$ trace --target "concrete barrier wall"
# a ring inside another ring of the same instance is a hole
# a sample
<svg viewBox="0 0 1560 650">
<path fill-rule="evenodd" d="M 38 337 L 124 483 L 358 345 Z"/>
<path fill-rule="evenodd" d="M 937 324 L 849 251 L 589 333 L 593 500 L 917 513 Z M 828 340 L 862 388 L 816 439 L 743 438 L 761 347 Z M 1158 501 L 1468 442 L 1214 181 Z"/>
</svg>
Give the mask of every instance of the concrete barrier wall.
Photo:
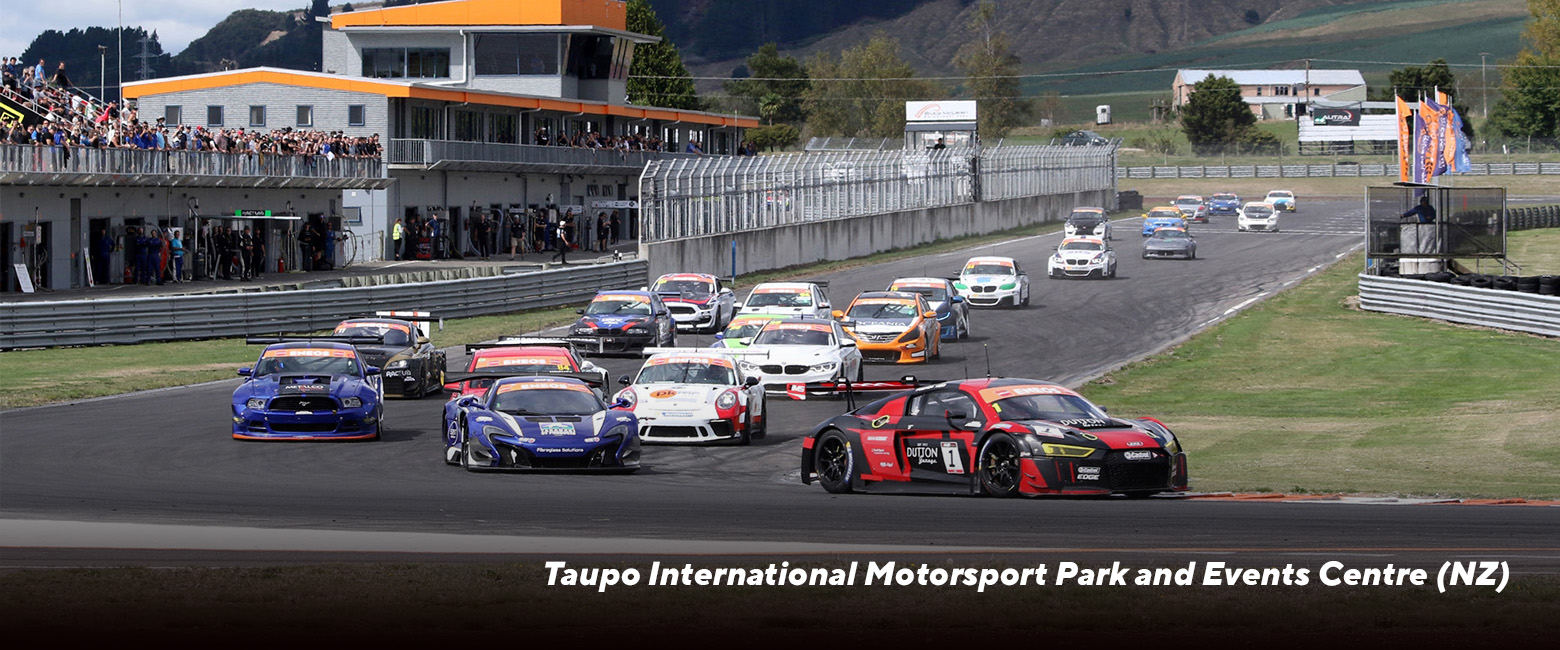
<svg viewBox="0 0 1560 650">
<path fill-rule="evenodd" d="M 737 275 L 819 262 L 845 259 L 962 236 L 983 234 L 1063 219 L 1077 206 L 1111 206 L 1113 192 L 1102 190 L 964 204 L 790 225 L 744 232 L 640 244 L 641 258 L 649 261 L 649 277 L 676 272 L 704 272 L 724 276 L 732 273 L 734 243 Z"/>
</svg>

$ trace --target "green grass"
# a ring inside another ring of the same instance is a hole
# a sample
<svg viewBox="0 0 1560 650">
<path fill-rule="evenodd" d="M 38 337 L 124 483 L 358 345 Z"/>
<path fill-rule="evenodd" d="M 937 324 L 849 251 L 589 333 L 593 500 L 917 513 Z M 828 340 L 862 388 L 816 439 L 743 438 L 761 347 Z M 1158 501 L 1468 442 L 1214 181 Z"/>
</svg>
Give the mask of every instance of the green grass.
<svg viewBox="0 0 1560 650">
<path fill-rule="evenodd" d="M 116 346 L 44 349 L 0 352 L 0 376 L 7 380 L 0 388 L 0 409 L 18 408 L 204 382 L 234 377 L 237 368 L 253 362 L 258 351 L 239 338 Z M 849 259 L 756 273 L 738 277 L 738 288 L 763 282 L 801 278 L 917 256 L 1000 242 L 1017 237 L 1058 230 L 1060 223 L 1049 223 L 984 235 L 948 239 L 917 247 Z M 563 325 L 575 320 L 574 306 L 445 321 L 444 330 L 436 330 L 431 340 L 440 347 L 461 345 Z"/>
<path fill-rule="evenodd" d="M 1308 281 L 1217 326 L 1169 352 L 1132 365 L 1086 387 L 1085 394 L 1119 413 L 1162 415 L 1181 435 L 1192 461 L 1193 488 L 1200 491 L 1259 490 L 1431 495 L 1560 498 L 1560 385 L 1554 378 L 1560 363 L 1560 342 L 1551 339 L 1359 311 L 1351 306 L 1362 260 L 1354 255 Z"/>
<path fill-rule="evenodd" d="M 1438 647 L 1451 638 L 1525 648 L 1560 633 L 1553 607 L 1560 594 L 1560 578 L 1522 574 L 1513 559 L 1513 578 L 1500 594 L 1487 587 L 1437 594 L 1431 567 L 1426 586 L 1375 587 L 1321 586 L 1314 570 L 1324 558 L 1295 562 L 1311 568 L 1308 586 L 1222 587 L 1196 586 L 997 586 L 978 594 L 973 587 L 865 586 L 843 587 L 616 587 L 599 594 L 595 587 L 547 586 L 547 570 L 540 564 L 346 564 L 250 568 L 139 568 L 11 570 L 0 576 L 0 606 L 9 614 L 0 630 L 25 647 L 100 637 L 119 647 L 139 641 L 236 640 L 243 646 L 293 639 L 311 646 L 338 638 L 356 645 L 384 640 L 396 646 L 412 639 L 485 642 L 522 636 L 527 641 L 636 638 L 683 638 L 695 633 L 706 643 L 752 645 L 755 639 L 874 641 L 909 639 L 967 645 L 970 640 L 1087 639 L 1090 645 L 1127 636 L 1143 641 L 1226 642 L 1232 634 L 1250 640 L 1285 638 L 1284 647 L 1332 643 L 1345 636 L 1355 645 Z M 1057 560 L 954 558 L 925 560 L 931 568 L 1022 568 Z M 695 568 L 737 566 L 764 568 L 769 562 L 693 560 Z M 649 560 L 625 565 L 571 560 L 570 568 L 649 568 Z M 843 561 L 790 559 L 793 567 L 841 568 Z M 1134 569 L 1170 565 L 1147 558 L 1122 563 Z M 1233 568 L 1264 568 L 1229 555 L 1221 558 Z M 1380 559 L 1348 563 L 1350 568 L 1385 566 Z M 905 560 L 899 566 L 920 567 L 921 561 Z M 1206 562 L 1196 562 L 1198 580 Z"/>
</svg>

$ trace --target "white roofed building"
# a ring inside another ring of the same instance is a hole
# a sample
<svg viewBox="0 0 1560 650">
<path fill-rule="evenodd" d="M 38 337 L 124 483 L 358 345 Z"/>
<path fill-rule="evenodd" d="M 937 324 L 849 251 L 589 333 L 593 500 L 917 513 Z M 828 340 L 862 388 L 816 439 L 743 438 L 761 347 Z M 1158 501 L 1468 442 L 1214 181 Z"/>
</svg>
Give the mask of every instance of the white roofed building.
<svg viewBox="0 0 1560 650">
<path fill-rule="evenodd" d="M 1240 86 L 1242 97 L 1259 119 L 1290 119 L 1296 115 L 1296 105 L 1319 100 L 1334 102 L 1360 102 L 1366 100 L 1366 84 L 1359 70 L 1320 69 L 1304 70 L 1228 70 L 1184 69 L 1178 71 L 1172 86 L 1175 106 L 1179 107 L 1187 101 L 1196 84 L 1210 76 L 1227 77 Z"/>
</svg>

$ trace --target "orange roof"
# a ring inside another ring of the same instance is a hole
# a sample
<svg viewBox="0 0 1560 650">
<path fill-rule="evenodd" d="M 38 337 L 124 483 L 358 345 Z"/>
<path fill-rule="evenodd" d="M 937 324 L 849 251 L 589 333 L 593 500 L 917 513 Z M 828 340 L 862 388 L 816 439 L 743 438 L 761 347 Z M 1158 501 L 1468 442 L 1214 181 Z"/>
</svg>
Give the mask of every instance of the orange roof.
<svg viewBox="0 0 1560 650">
<path fill-rule="evenodd" d="M 757 128 L 758 120 L 753 118 L 660 108 L 612 105 L 569 99 L 560 99 L 432 87 L 339 75 L 268 68 L 248 69 L 171 78 L 126 84 L 123 96 L 133 99 L 185 91 L 232 87 L 261 83 L 271 83 L 299 87 L 375 94 L 387 97 L 426 99 L 440 101 L 602 115 L 748 128 Z"/>
<path fill-rule="evenodd" d="M 448 1 L 342 13 L 332 16 L 332 27 L 336 29 L 372 26 L 488 26 L 553 25 L 589 25 L 626 31 L 626 4 L 620 0 L 452 0 Z"/>
</svg>

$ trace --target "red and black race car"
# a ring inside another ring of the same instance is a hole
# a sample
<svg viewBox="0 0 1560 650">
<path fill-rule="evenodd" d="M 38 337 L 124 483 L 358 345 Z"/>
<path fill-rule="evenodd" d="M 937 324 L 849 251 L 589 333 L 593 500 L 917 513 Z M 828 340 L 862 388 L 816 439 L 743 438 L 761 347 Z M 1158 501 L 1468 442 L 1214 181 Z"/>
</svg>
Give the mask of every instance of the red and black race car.
<svg viewBox="0 0 1560 650">
<path fill-rule="evenodd" d="M 1094 495 L 1121 493 L 1133 498 L 1187 489 L 1187 459 L 1173 433 L 1157 419 L 1116 419 L 1069 388 L 1031 379 L 1007 378 L 968 379 L 918 386 L 912 377 L 900 382 L 874 382 L 872 389 L 899 383 L 909 388 L 823 422 L 802 441 L 801 480 L 810 485 L 815 479 L 830 493 L 865 491 L 949 492 L 1004 496 L 1053 494 Z M 801 396 L 817 388 L 809 385 Z"/>
</svg>

